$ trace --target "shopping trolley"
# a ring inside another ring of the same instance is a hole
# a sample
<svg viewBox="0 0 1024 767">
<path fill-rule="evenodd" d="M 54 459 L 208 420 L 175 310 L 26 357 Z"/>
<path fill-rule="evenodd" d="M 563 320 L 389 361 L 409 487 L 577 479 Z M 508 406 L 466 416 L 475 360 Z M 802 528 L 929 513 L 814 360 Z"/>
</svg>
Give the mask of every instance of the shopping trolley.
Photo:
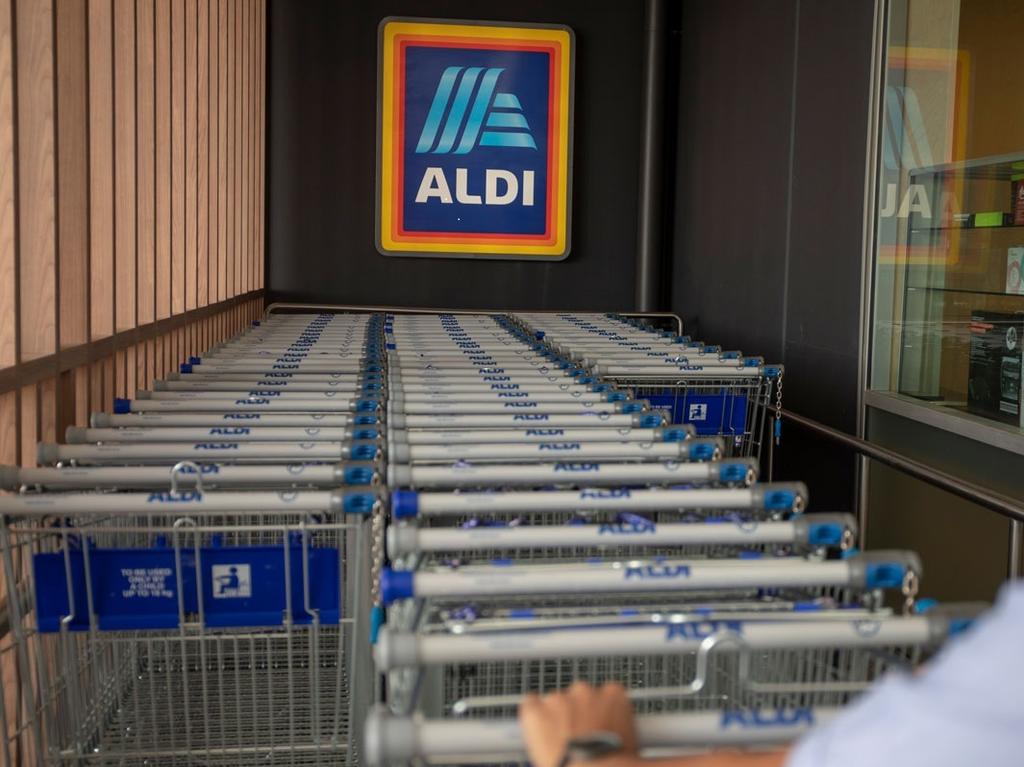
<svg viewBox="0 0 1024 767">
<path fill-rule="evenodd" d="M 18 677 L 17 713 L 2 712 L 3 727 L 14 721 L 20 733 L 2 732 L 31 749 L 21 757 L 34 763 L 126 765 L 357 764 L 362 721 L 374 696 L 373 672 L 367 663 L 371 617 L 372 521 L 383 514 L 379 368 L 380 318 L 320 316 L 269 320 L 219 348 L 216 360 L 235 371 L 226 360 L 247 358 L 246 346 L 257 343 L 254 377 L 233 379 L 199 357 L 184 363 L 182 372 L 132 400 L 117 400 L 114 414 L 93 414 L 91 429 L 70 428 L 67 445 L 39 445 L 40 469 L 0 467 L 0 485 L 18 493 L 0 497 L 0 550 L 8 592 L 7 614 L 11 629 L 0 652 Z M 328 340 L 349 343 L 351 355 L 324 373 L 298 359 L 308 345 Z M 305 385 L 277 386 L 310 375 Z"/>
<path fill-rule="evenodd" d="M 681 710 L 708 707 L 715 702 L 755 708 L 841 704 L 888 668 L 914 666 L 921 656 L 967 626 L 979 609 L 972 605 L 945 606 L 923 614 L 895 615 L 890 611 L 848 607 L 841 610 L 828 607 L 797 612 L 776 606 L 773 610 L 748 609 L 659 612 L 614 617 L 600 624 L 566 618 L 535 621 L 511 618 L 483 627 L 466 620 L 454 620 L 423 633 L 384 628 L 373 653 L 379 666 L 401 682 L 418 681 L 410 674 L 442 673 L 452 678 L 451 699 L 416 702 L 433 715 L 494 717 L 494 709 L 510 710 L 523 694 L 558 687 L 563 678 L 627 682 L 633 700 L 647 711 Z M 709 674 L 713 654 L 732 654 L 729 672 L 720 667 Z M 726 675 L 731 689 L 711 691 Z"/>
<path fill-rule="evenodd" d="M 877 589 L 905 589 L 920 572 L 916 557 L 904 552 L 878 552 L 836 560 L 790 557 L 756 560 L 630 561 L 532 565 L 493 565 L 384 575 L 385 599 L 409 603 L 378 643 L 375 658 L 389 673 L 394 711 L 437 717 L 465 717 L 502 720 L 513 717 L 522 694 L 557 689 L 575 680 L 624 682 L 639 714 L 712 712 L 744 717 L 817 710 L 842 704 L 892 665 L 913 665 L 938 633 L 933 627 L 889 625 L 894 616 L 878 608 Z M 435 755 L 416 750 L 400 758 Z"/>
<path fill-rule="evenodd" d="M 688 490 L 604 488 L 490 492 L 433 492 L 393 491 L 391 509 L 393 521 L 387 532 L 387 552 L 400 571 L 384 573 L 385 580 L 396 582 L 408 577 L 408 571 L 495 561 L 506 563 L 594 563 L 608 557 L 735 557 L 793 549 L 806 550 L 830 544 L 848 546 L 853 538 L 852 520 L 845 516 L 815 516 L 812 521 L 791 519 L 804 505 L 807 491 L 800 485 L 757 486 Z"/>
<path fill-rule="evenodd" d="M 82 764 L 137 764 L 174 763 L 233 764 L 354 763 L 351 722 L 360 721 L 371 694 L 356 673 L 367 644 L 357 627 L 367 625 L 368 532 L 362 517 L 378 501 L 371 495 L 183 492 L 14 495 L 0 498 L 0 548 L 7 583 L 21 583 L 20 599 L 10 600 L 12 651 L 17 657 L 41 761 Z"/>
<path fill-rule="evenodd" d="M 368 762 L 519 763 L 524 749 L 513 715 L 523 693 L 556 689 L 574 680 L 625 682 L 638 711 L 641 740 L 668 748 L 780 743 L 831 716 L 838 707 L 889 668 L 910 665 L 969 620 L 961 614 L 912 616 L 921 565 L 912 552 L 856 552 L 849 549 L 857 531 L 850 515 L 802 514 L 807 494 L 801 485 L 757 485 L 757 463 L 770 410 L 780 410 L 782 368 L 672 333 L 658 333 L 606 315 L 527 314 L 511 316 L 400 316 L 386 317 L 388 482 L 393 491 L 381 588 L 390 613 L 374 650 L 378 668 L 388 676 L 388 709 L 376 711 L 367 724 Z M 897 591 L 905 602 L 902 616 L 883 607 L 883 592 Z"/>
<path fill-rule="evenodd" d="M 595 371 L 618 386 L 630 388 L 637 399 L 645 400 L 653 407 L 668 410 L 673 422 L 690 424 L 701 434 L 723 435 L 730 455 L 760 458 L 770 414 L 777 414 L 781 406 L 783 367 L 762 365 L 729 369 L 705 367 L 698 365 L 682 365 L 666 373 L 665 368 L 654 370 L 647 368 L 609 368 L 605 371 L 597 364 Z"/>
<path fill-rule="evenodd" d="M 578 679 L 624 681 L 637 713 L 638 744 L 643 751 L 684 752 L 719 746 L 760 746 L 787 742 L 833 717 L 840 706 L 891 669 L 912 668 L 944 641 L 968 627 L 980 608 L 973 605 L 955 605 L 903 617 L 884 610 L 836 609 L 758 611 L 753 609 L 658 612 L 617 616 L 599 623 L 582 620 L 505 618 L 486 627 L 459 618 L 430 632 L 383 631 L 373 654 L 406 696 L 390 711 L 382 707 L 372 712 L 366 728 L 368 764 L 429 763 L 522 763 L 525 753 L 514 711 L 523 694 L 558 689 Z"/>
<path fill-rule="evenodd" d="M 759 358 L 745 358 L 738 352 L 724 352 L 718 347 L 692 341 L 687 337 L 656 331 L 639 323 L 626 322 L 614 316 L 592 315 L 524 315 L 516 316 L 517 321 L 566 357 L 586 366 L 592 375 L 621 388 L 631 390 L 634 396 L 669 412 L 673 423 L 688 423 L 703 435 L 718 434 L 726 438 L 729 455 L 760 457 L 769 412 L 774 412 L 777 427 L 781 404 L 783 368 L 777 365 L 767 365 Z"/>
</svg>

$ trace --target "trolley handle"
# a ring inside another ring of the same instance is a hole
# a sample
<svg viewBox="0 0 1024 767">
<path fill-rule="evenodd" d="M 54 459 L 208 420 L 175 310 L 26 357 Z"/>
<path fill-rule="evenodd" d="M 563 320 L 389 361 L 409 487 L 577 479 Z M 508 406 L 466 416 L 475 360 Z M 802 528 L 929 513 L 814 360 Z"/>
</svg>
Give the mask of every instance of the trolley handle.
<svg viewBox="0 0 1024 767">
<path fill-rule="evenodd" d="M 780 557 L 743 556 L 731 559 L 695 559 L 665 560 L 658 558 L 624 560 L 578 561 L 557 565 L 540 566 L 503 561 L 461 569 L 437 569 L 426 571 L 398 570 L 386 567 L 380 573 L 380 588 L 385 604 L 426 597 L 501 598 L 516 596 L 559 596 L 563 599 L 581 593 L 622 594 L 645 592 L 725 591 L 755 588 L 813 588 L 835 586 L 869 591 L 900 590 L 905 599 L 904 610 L 909 613 L 913 606 L 921 570 L 919 556 L 909 551 L 883 551 L 846 557 L 844 561 Z"/>
<path fill-rule="evenodd" d="M 364 732 L 364 742 L 367 764 L 371 767 L 406 763 L 413 760 L 446 758 L 458 763 L 470 756 L 474 762 L 520 762 L 525 754 L 524 741 L 517 721 L 513 719 L 479 720 L 454 719 L 432 720 L 391 715 L 382 705 L 369 713 Z M 804 734 L 812 727 L 827 722 L 838 713 L 838 709 L 798 707 L 743 710 L 707 711 L 676 714 L 649 714 L 636 717 L 637 744 L 641 750 L 724 746 L 765 745 L 787 743 Z"/>
<path fill-rule="evenodd" d="M 839 649 L 883 647 L 935 647 L 969 626 L 978 612 L 978 605 L 951 605 L 926 615 L 900 617 L 885 613 L 873 618 L 842 619 L 841 612 L 795 621 L 796 612 L 755 619 L 731 617 L 727 612 L 670 621 L 646 622 L 606 620 L 596 632 L 593 625 L 567 623 L 536 628 L 515 627 L 475 632 L 420 634 L 413 631 L 383 627 L 372 653 L 380 671 L 460 663 L 591 658 L 628 655 L 655 656 L 696 654 L 698 672 L 688 686 L 698 692 L 707 678 L 707 660 L 712 652 L 739 653 L 745 670 L 753 654 L 774 650 L 794 651 L 817 648 Z"/>
<path fill-rule="evenodd" d="M 519 524 L 520 517 L 511 524 L 496 523 L 492 517 L 473 518 L 474 525 L 464 524 L 463 529 L 439 528 L 421 528 L 413 524 L 391 524 L 386 533 L 387 550 L 393 558 L 410 554 L 459 550 L 468 554 L 497 550 L 507 551 L 518 548 L 547 549 L 566 547 L 598 547 L 608 553 L 612 549 L 623 546 L 643 548 L 665 546 L 726 546 L 743 551 L 756 546 L 790 545 L 798 549 L 849 549 L 857 533 L 856 519 L 850 514 L 819 514 L 790 521 L 757 522 L 739 519 L 731 525 L 721 521 L 660 523 L 639 514 L 619 513 L 613 520 L 582 524 L 540 525 Z"/>
</svg>

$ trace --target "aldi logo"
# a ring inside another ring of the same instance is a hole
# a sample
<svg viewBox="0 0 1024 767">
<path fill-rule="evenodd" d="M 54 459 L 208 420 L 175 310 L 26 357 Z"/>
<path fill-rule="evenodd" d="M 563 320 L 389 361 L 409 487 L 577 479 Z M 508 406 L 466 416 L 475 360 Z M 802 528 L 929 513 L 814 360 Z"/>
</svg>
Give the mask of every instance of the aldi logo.
<svg viewBox="0 0 1024 767">
<path fill-rule="evenodd" d="M 569 251 L 573 39 L 571 29 L 559 26 L 528 26 L 385 19 L 380 28 L 380 64 L 377 246 L 382 254 L 486 258 L 563 259 Z"/>
<path fill-rule="evenodd" d="M 418 154 L 430 152 L 441 154 L 452 152 L 456 154 L 467 154 L 477 146 L 537 148 L 518 98 L 512 93 L 495 93 L 495 83 L 505 69 L 499 67 L 484 69 L 480 67 L 447 67 L 441 76 L 415 151 Z M 468 94 L 476 90 L 471 109 L 467 110 Z M 507 128 L 512 130 L 481 130 L 481 125 L 491 128 Z M 461 140 L 456 149 L 454 144 L 461 127 Z M 439 136 L 441 118 L 446 115 L 444 127 Z M 453 92 L 460 104 L 452 102 Z"/>
</svg>

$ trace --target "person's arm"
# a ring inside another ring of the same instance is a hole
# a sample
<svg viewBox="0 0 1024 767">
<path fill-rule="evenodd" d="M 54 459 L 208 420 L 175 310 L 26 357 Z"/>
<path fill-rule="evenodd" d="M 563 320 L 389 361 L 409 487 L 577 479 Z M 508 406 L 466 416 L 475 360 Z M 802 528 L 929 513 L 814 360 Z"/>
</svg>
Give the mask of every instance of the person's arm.
<svg viewBox="0 0 1024 767">
<path fill-rule="evenodd" d="M 614 754 L 584 763 L 589 767 L 782 767 L 786 758 L 786 752 L 752 753 L 724 751 L 698 756 L 649 760 L 640 758 L 637 747 L 632 706 L 622 685 L 609 684 L 597 689 L 578 681 L 566 690 L 541 697 L 534 695 L 526 696 L 520 707 L 519 716 L 531 764 L 535 767 L 559 767 L 565 754 L 570 740 L 600 732 L 614 733 L 622 744 L 622 749 Z"/>
</svg>

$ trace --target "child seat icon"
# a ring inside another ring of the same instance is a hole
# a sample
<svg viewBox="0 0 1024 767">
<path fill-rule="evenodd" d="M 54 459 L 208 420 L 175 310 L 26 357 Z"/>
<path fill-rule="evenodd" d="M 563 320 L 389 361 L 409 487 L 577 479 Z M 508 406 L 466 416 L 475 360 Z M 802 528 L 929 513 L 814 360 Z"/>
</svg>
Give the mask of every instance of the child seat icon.
<svg viewBox="0 0 1024 767">
<path fill-rule="evenodd" d="M 250 566 L 246 564 L 230 564 L 228 565 L 214 565 L 212 569 L 213 597 L 217 599 L 230 598 L 243 598 L 251 596 L 251 573 Z"/>
</svg>

